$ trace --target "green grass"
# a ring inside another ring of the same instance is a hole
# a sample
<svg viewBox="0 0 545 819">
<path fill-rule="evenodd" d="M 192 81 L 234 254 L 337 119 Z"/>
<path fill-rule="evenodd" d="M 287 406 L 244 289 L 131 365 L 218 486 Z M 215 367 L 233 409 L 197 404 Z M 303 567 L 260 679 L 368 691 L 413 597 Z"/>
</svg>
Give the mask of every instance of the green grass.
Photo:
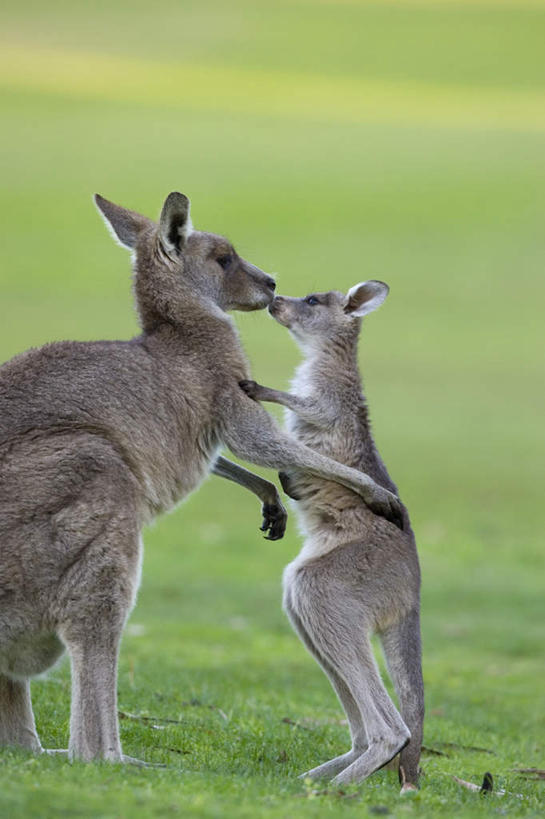
<svg viewBox="0 0 545 819">
<path fill-rule="evenodd" d="M 425 744 L 448 755 L 424 755 L 422 789 L 416 798 L 400 801 L 395 773 L 382 771 L 360 786 L 339 791 L 300 783 L 295 774 L 347 748 L 347 729 L 329 684 L 292 633 L 280 609 L 280 571 L 300 547 L 293 514 L 286 539 L 273 545 L 259 539 L 259 506 L 238 488 L 212 478 L 182 508 L 147 531 L 142 589 L 123 644 L 119 685 L 120 709 L 158 721 L 121 720 L 124 752 L 169 766 L 150 770 L 79 764 L 0 752 L 0 815 L 10 817 L 113 817 L 182 816 L 291 817 L 389 814 L 397 816 L 543 816 L 544 783 L 524 780 L 512 768 L 545 766 L 545 600 L 543 578 L 543 486 L 545 389 L 543 383 L 545 72 L 545 4 L 541 2 L 362 2 L 352 1 L 98 2 L 91 5 L 55 1 L 9 5 L 0 34 L 0 85 L 3 117 L 0 359 L 52 339 L 128 337 L 135 332 L 126 255 L 112 244 L 89 200 L 95 190 L 130 207 L 155 215 L 168 191 L 179 188 L 191 196 L 195 225 L 230 235 L 243 255 L 278 274 L 280 291 L 296 295 L 376 277 L 391 284 L 389 302 L 366 323 L 361 356 L 377 441 L 412 513 L 423 567 L 423 622 L 427 712 Z M 238 319 L 257 379 L 275 386 L 286 385 L 298 356 L 286 333 L 261 313 Z M 38 727 L 46 747 L 67 747 L 70 675 L 65 661 L 32 687 Z M 457 786 L 450 774 L 479 783 L 487 769 L 512 796 L 483 798 Z"/>
</svg>

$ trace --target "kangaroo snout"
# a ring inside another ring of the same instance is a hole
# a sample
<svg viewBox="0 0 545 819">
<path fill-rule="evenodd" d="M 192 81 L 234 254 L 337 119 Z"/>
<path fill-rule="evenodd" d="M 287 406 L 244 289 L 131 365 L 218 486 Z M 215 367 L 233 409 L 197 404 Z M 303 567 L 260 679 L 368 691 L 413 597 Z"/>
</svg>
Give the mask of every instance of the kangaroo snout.
<svg viewBox="0 0 545 819">
<path fill-rule="evenodd" d="M 275 296 L 271 303 L 268 305 L 268 311 L 275 320 L 282 325 L 288 327 L 288 300 L 282 296 Z"/>
<path fill-rule="evenodd" d="M 258 267 L 243 259 L 240 260 L 243 269 L 246 273 L 254 282 L 260 286 L 263 286 L 269 289 L 273 292 L 276 288 L 276 281 L 272 276 L 262 270 Z"/>
<path fill-rule="evenodd" d="M 255 282 L 259 287 L 266 300 L 264 306 L 269 307 L 274 297 L 274 292 L 276 288 L 276 282 L 274 278 L 267 274 L 261 273 L 259 277 L 260 278 L 254 277 Z"/>
<path fill-rule="evenodd" d="M 268 308 L 269 312 L 274 316 L 278 311 L 282 309 L 282 307 L 285 303 L 284 297 L 280 296 L 275 296 Z"/>
<path fill-rule="evenodd" d="M 268 306 L 273 298 L 276 287 L 276 282 L 274 277 L 252 264 L 246 261 L 241 259 L 241 269 L 246 275 L 246 283 L 241 282 L 241 288 L 247 287 L 247 298 L 250 302 L 256 300 L 249 309 L 262 309 Z M 247 307 L 242 309 L 248 309 L 248 305 Z"/>
<path fill-rule="evenodd" d="M 250 277 L 253 279 L 254 285 L 259 291 L 258 302 L 255 306 L 259 309 L 267 307 L 268 309 L 274 298 L 274 293 L 276 286 L 276 282 L 273 277 L 260 271 L 259 276 L 253 275 Z"/>
</svg>

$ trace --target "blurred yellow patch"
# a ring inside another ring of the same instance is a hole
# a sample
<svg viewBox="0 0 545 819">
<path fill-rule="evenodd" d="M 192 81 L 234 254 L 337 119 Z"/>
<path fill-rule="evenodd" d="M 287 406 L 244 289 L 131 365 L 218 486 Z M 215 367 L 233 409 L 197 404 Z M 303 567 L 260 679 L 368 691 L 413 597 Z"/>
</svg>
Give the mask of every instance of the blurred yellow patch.
<svg viewBox="0 0 545 819">
<path fill-rule="evenodd" d="M 384 122 L 427 127 L 447 126 L 467 129 L 545 132 L 545 92 L 414 82 L 390 82 L 304 73 L 247 69 L 220 66 L 149 61 L 92 53 L 46 50 L 23 46 L 4 46 L 0 54 L 0 87 L 64 95 L 84 99 L 89 98 L 200 111 L 211 111 L 345 123 Z"/>
<path fill-rule="evenodd" d="M 350 5 L 354 6 L 377 5 L 386 5 L 395 6 L 399 8 L 408 7 L 435 7 L 440 8 L 446 6 L 471 6 L 476 9 L 480 7 L 506 7 L 510 6 L 518 9 L 528 7 L 543 7 L 545 4 L 545 0 L 299 0 L 299 2 L 308 2 L 309 4 L 328 5 Z"/>
</svg>

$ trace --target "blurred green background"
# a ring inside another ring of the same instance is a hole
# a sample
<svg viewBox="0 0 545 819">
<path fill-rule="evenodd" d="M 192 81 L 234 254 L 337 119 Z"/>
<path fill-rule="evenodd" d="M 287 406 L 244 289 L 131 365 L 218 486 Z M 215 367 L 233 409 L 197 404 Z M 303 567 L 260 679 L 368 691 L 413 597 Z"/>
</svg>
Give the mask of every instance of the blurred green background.
<svg viewBox="0 0 545 819">
<path fill-rule="evenodd" d="M 176 512 L 147 532 L 142 590 L 122 649 L 119 707 L 130 713 L 177 718 L 155 733 L 146 721 L 122 721 L 125 752 L 170 764 L 166 772 L 87 768 L 7 753 L 0 756 L 0 780 L 6 815 L 109 815 L 300 816 L 384 809 L 418 815 L 490 813 L 497 809 L 452 783 L 450 772 L 477 782 L 488 768 L 510 792 L 509 815 L 537 815 L 543 783 L 527 782 L 510 769 L 545 766 L 543 499 L 545 400 L 543 346 L 545 230 L 545 3 L 534 0 L 359 2 L 355 0 L 188 0 L 67 2 L 7 3 L 0 35 L 2 128 L 0 360 L 53 339 L 125 338 L 136 332 L 126 253 L 113 245 L 90 201 L 94 191 L 152 217 L 168 192 L 177 189 L 191 196 L 195 227 L 227 234 L 243 256 L 277 275 L 280 292 L 297 295 L 379 277 L 391 285 L 390 299 L 364 326 L 361 359 L 377 442 L 412 514 L 423 567 L 423 622 L 428 712 L 425 743 L 443 753 L 424 756 L 425 777 L 419 798 L 399 806 L 394 774 L 384 772 L 347 794 L 316 792 L 294 779 L 295 774 L 347 748 L 347 732 L 329 684 L 295 638 L 280 610 L 280 571 L 300 547 L 293 513 L 287 538 L 273 545 L 259 539 L 259 504 L 234 486 L 212 478 Z M 290 337 L 262 312 L 237 319 L 257 380 L 284 388 L 299 357 Z M 33 686 L 38 724 L 45 745 L 67 745 L 69 674 L 66 662 Z M 468 746 L 481 746 L 497 755 L 469 751 Z"/>
</svg>

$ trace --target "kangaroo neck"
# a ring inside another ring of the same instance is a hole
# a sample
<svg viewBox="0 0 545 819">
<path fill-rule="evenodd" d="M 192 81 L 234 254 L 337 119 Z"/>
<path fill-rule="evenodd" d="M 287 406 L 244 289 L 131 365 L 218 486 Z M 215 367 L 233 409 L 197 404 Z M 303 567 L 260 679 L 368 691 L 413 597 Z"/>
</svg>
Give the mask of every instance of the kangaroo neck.
<svg viewBox="0 0 545 819">
<path fill-rule="evenodd" d="M 306 346 L 304 350 L 305 357 L 298 370 L 298 376 L 303 376 L 305 382 L 313 391 L 317 391 L 328 385 L 328 393 L 332 386 L 336 386 L 344 392 L 348 391 L 362 396 L 362 383 L 358 363 L 358 332 L 354 333 L 328 339 L 326 343 Z"/>
<path fill-rule="evenodd" d="M 356 420 L 359 439 L 364 442 L 368 467 L 375 463 L 379 466 L 383 464 L 377 453 L 372 433 L 369 413 L 358 362 L 358 351 L 359 329 L 352 334 L 344 333 L 342 337 L 327 341 L 323 346 L 315 346 L 305 350 L 306 357 L 298 368 L 293 384 L 296 392 L 309 396 L 315 395 L 318 401 L 322 400 L 322 396 L 329 396 L 328 400 L 334 400 L 337 408 L 337 424 L 347 423 L 347 428 L 353 428 Z"/>
<path fill-rule="evenodd" d="M 193 310 L 175 322 L 164 321 L 160 323 L 151 331 L 144 331 L 141 337 L 143 345 L 152 353 L 164 359 L 168 359 L 175 363 L 176 359 L 189 357 L 200 360 L 208 370 L 220 370 L 226 374 L 232 369 L 234 377 L 243 378 L 247 376 L 248 363 L 241 344 L 236 326 L 230 316 L 214 305 L 215 309 L 207 310 L 203 307 Z"/>
<path fill-rule="evenodd" d="M 397 493 L 395 485 L 391 479 L 376 447 L 373 436 L 368 408 L 358 364 L 358 332 L 351 336 L 345 336 L 323 346 L 305 350 L 306 357 L 298 369 L 294 381 L 294 392 L 310 397 L 315 396 L 318 402 L 323 400 L 335 402 L 336 413 L 335 430 L 340 430 L 343 444 L 340 450 L 331 449 L 331 438 L 326 438 L 327 448 L 323 453 L 345 463 L 345 448 L 348 441 L 357 460 L 348 464 L 366 472 L 381 485 Z"/>
</svg>

